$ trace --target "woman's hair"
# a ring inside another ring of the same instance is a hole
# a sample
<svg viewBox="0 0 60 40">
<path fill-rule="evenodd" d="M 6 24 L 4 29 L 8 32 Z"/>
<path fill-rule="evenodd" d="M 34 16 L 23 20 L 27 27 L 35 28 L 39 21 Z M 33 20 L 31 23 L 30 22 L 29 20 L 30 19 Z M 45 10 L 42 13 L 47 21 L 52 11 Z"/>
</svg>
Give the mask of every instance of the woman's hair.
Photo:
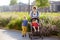
<svg viewBox="0 0 60 40">
<path fill-rule="evenodd" d="M 33 7 L 33 9 L 38 9 L 35 7 Z"/>
</svg>

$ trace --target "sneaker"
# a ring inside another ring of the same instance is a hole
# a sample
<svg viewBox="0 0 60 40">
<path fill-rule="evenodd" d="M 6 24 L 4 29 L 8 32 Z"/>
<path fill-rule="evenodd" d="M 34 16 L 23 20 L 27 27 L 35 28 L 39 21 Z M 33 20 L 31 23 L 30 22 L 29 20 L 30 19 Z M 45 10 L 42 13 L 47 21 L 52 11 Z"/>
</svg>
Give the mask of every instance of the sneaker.
<svg viewBox="0 0 60 40">
<path fill-rule="evenodd" d="M 21 36 L 24 37 L 24 35 Z"/>
<path fill-rule="evenodd" d="M 25 36 L 26 38 L 26 33 Z"/>
</svg>

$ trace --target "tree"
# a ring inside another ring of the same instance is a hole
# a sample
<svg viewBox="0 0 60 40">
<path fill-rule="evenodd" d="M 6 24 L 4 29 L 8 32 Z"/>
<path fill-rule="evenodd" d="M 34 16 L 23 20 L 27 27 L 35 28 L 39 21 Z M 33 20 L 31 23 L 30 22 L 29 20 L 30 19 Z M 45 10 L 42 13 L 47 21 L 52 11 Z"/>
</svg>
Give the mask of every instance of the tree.
<svg viewBox="0 0 60 40">
<path fill-rule="evenodd" d="M 11 0 L 10 2 L 10 6 L 11 5 L 17 4 L 17 0 Z"/>
<path fill-rule="evenodd" d="M 48 0 L 36 0 L 36 3 L 35 3 L 37 7 L 41 8 L 40 7 L 43 9 L 45 7 L 49 6 L 49 4 Z"/>
</svg>

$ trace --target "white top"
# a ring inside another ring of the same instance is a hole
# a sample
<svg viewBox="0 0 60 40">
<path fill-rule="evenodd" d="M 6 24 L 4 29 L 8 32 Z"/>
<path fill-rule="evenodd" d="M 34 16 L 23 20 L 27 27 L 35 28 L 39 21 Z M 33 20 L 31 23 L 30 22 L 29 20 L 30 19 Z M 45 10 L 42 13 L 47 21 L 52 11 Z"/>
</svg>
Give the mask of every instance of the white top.
<svg viewBox="0 0 60 40">
<path fill-rule="evenodd" d="M 37 16 L 37 12 L 35 13 L 34 14 L 31 10 L 30 15 L 32 18 L 35 18 L 39 17 L 39 15 Z M 38 13 L 39 14 L 39 11 Z M 33 17 L 32 16 L 33 14 Z"/>
</svg>

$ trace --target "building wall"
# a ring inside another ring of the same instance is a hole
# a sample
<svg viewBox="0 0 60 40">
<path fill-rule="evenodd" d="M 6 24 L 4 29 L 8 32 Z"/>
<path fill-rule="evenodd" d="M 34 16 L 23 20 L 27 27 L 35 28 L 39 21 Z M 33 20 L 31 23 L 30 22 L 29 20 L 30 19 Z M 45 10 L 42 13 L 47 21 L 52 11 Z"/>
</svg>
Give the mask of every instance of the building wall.
<svg viewBox="0 0 60 40">
<path fill-rule="evenodd" d="M 33 5 L 27 5 L 27 4 L 19 3 L 15 5 L 12 5 L 12 6 L 2 6 L 0 7 L 0 12 L 13 12 L 13 11 L 16 11 L 16 12 L 27 12 L 32 10 L 32 7 Z M 57 2 L 56 1 L 50 1 L 50 7 L 46 7 L 44 8 L 43 12 L 47 12 L 48 11 L 48 12 L 60 12 L 60 8 L 59 7 L 60 7 L 60 2 L 57 1 Z M 38 8 L 39 11 L 42 11 L 42 8 Z M 30 7 L 29 7 L 30 6 Z M 30 9 L 29 8 L 30 8 Z"/>
<path fill-rule="evenodd" d="M 50 2 L 51 5 L 50 6 L 50 11 L 54 12 L 52 11 L 56 12 L 60 12 L 60 7 L 59 9 L 60 5 L 60 2 L 56 1 L 58 2 L 55 1 Z"/>
</svg>

